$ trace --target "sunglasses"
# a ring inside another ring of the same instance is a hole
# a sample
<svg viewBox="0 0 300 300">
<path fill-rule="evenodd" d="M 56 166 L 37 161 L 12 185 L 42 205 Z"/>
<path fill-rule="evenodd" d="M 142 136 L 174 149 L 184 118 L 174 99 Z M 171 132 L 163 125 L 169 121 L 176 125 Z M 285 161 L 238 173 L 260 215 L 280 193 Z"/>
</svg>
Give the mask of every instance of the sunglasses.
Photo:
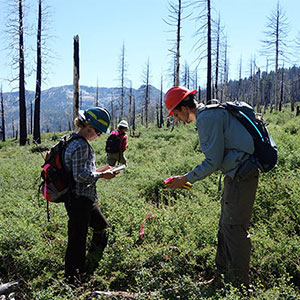
<svg viewBox="0 0 300 300">
<path fill-rule="evenodd" d="M 97 135 L 98 136 L 99 136 L 103 133 L 102 132 L 94 128 L 94 130 Z"/>
</svg>

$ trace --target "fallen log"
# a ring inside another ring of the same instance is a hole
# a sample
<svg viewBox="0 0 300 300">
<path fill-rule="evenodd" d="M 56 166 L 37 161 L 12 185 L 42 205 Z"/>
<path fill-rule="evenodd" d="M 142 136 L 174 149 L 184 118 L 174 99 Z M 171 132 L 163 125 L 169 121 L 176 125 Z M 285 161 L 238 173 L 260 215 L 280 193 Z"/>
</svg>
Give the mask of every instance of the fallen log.
<svg viewBox="0 0 300 300">
<path fill-rule="evenodd" d="M 137 299 L 137 298 L 139 295 L 139 293 L 128 292 L 122 291 L 106 291 L 108 292 L 102 291 L 95 291 L 91 293 L 94 294 L 100 295 L 106 297 L 119 297 L 119 299 Z"/>
<path fill-rule="evenodd" d="M 109 298 L 114 297 L 118 297 L 118 299 L 138 299 L 138 297 L 147 295 L 150 297 L 147 299 L 151 299 L 151 298 L 160 294 L 163 292 L 171 291 L 172 290 L 176 290 L 180 288 L 180 286 L 176 286 L 160 291 L 147 292 L 139 293 L 134 292 L 116 291 L 94 291 L 90 293 L 92 294 L 102 296 Z"/>
<path fill-rule="evenodd" d="M 9 293 L 13 288 L 14 287 L 20 283 L 17 281 L 11 281 L 13 282 L 9 282 L 4 284 L 0 284 L 0 295 Z"/>
</svg>

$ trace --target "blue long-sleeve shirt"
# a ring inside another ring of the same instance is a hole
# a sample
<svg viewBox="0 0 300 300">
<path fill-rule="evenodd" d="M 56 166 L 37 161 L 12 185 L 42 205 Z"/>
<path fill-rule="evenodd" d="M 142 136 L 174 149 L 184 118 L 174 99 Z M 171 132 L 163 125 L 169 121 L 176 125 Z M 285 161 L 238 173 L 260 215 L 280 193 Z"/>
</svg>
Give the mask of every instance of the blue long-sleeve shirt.
<svg viewBox="0 0 300 300">
<path fill-rule="evenodd" d="M 243 125 L 228 111 L 222 108 L 208 109 L 199 106 L 196 110 L 196 125 L 201 148 L 205 156 L 205 159 L 189 173 L 185 174 L 185 176 L 189 182 L 193 183 L 206 177 L 213 173 L 214 171 L 221 170 L 223 174 L 227 175 L 233 178 L 238 168 L 244 161 L 248 159 L 250 154 L 253 154 L 254 150 L 254 144 L 251 136 Z"/>
</svg>

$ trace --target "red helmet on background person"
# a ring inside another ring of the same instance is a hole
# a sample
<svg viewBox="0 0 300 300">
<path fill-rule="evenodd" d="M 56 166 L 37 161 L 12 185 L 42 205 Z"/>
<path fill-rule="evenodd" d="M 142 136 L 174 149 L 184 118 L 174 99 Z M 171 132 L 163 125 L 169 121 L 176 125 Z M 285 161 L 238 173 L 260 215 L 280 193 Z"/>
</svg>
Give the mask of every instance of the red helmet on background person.
<svg viewBox="0 0 300 300">
<path fill-rule="evenodd" d="M 172 115 L 175 108 L 180 102 L 190 94 L 193 94 L 197 92 L 197 90 L 196 89 L 191 91 L 184 87 L 180 86 L 176 86 L 171 88 L 170 88 L 165 95 L 165 103 L 166 107 L 169 111 L 169 112 L 168 116 Z"/>
</svg>

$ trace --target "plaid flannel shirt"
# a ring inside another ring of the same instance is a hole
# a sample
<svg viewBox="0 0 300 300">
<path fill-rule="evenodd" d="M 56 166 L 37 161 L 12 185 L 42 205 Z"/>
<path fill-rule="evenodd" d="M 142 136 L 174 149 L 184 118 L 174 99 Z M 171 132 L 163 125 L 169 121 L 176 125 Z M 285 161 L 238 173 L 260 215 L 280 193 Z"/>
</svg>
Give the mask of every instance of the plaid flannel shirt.
<svg viewBox="0 0 300 300">
<path fill-rule="evenodd" d="M 88 198 L 94 201 L 98 200 L 96 189 L 96 183 L 98 179 L 98 175 L 96 173 L 96 158 L 94 152 L 92 148 L 88 143 L 82 139 L 75 139 L 69 143 L 66 149 L 64 157 L 66 166 L 69 171 L 72 171 L 73 177 L 75 181 L 75 185 L 71 192 L 78 196 L 83 196 Z M 71 136 L 75 135 L 74 132 Z"/>
</svg>

